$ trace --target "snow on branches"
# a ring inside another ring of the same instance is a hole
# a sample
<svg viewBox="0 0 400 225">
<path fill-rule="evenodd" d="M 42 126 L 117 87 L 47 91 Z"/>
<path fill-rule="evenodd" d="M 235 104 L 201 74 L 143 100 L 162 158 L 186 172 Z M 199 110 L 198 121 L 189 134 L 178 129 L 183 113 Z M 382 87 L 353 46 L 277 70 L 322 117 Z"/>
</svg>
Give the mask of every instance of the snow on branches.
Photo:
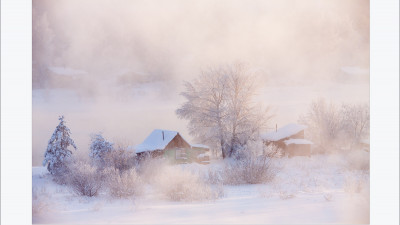
<svg viewBox="0 0 400 225">
<path fill-rule="evenodd" d="M 259 131 L 265 127 L 271 115 L 269 114 L 268 109 L 263 109 L 260 104 L 253 101 L 258 87 L 258 81 L 243 64 L 234 64 L 229 66 L 213 68 L 203 71 L 199 77 L 192 82 L 185 82 L 185 91 L 180 94 L 188 100 L 175 112 L 179 118 L 189 120 L 189 131 L 193 135 L 201 142 L 221 149 L 223 158 L 229 157 L 249 141 L 258 137 Z"/>
<path fill-rule="evenodd" d="M 76 146 L 74 142 L 70 137 L 71 132 L 69 128 L 65 125 L 64 116 L 60 116 L 59 119 L 60 121 L 48 143 L 47 149 L 44 156 L 43 166 L 47 166 L 48 171 L 52 174 L 58 174 L 63 172 L 65 168 L 65 161 L 72 155 L 72 151 L 67 148 L 71 145 L 76 151 Z"/>
<path fill-rule="evenodd" d="M 97 134 L 92 135 L 91 140 L 90 151 L 89 155 L 91 159 L 97 162 L 97 163 L 104 164 L 104 162 L 106 155 L 112 151 L 113 147 L 113 143 L 106 141 L 104 137 L 103 137 L 101 133 L 97 133 Z"/>
</svg>

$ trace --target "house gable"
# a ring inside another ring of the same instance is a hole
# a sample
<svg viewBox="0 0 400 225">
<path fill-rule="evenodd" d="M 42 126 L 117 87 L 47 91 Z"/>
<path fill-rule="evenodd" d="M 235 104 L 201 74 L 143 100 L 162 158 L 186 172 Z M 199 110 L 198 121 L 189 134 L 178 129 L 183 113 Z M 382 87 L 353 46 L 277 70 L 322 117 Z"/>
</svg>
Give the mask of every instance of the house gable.
<svg viewBox="0 0 400 225">
<path fill-rule="evenodd" d="M 136 153 L 137 153 L 160 150 L 164 150 L 169 143 L 178 135 L 178 132 L 174 131 L 156 129 L 152 131 L 152 132 L 142 143 L 136 146 L 135 147 Z"/>
<path fill-rule="evenodd" d="M 182 148 L 189 148 L 191 147 L 189 143 L 185 141 L 179 133 L 177 133 L 177 134 L 167 145 L 164 149 Z"/>
</svg>

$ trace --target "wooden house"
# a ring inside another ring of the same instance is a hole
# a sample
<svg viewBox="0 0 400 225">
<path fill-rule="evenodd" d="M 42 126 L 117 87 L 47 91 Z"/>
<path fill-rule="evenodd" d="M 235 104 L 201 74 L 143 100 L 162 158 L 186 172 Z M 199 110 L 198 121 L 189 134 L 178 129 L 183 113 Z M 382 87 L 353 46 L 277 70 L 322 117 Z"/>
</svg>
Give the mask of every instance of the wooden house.
<svg viewBox="0 0 400 225">
<path fill-rule="evenodd" d="M 172 163 L 185 163 L 198 162 L 203 163 L 203 161 L 207 161 L 206 158 L 198 157 L 210 150 L 206 146 L 202 145 L 193 146 L 188 143 L 177 131 L 155 129 L 142 143 L 134 147 L 136 153 L 139 159 L 141 159 L 149 156 L 152 157 L 162 157 L 167 159 Z"/>
<path fill-rule="evenodd" d="M 277 129 L 273 132 L 270 132 L 262 134 L 261 137 L 266 145 L 274 144 L 275 145 L 283 150 L 285 155 L 289 157 L 296 156 L 311 156 L 311 145 L 313 144 L 311 141 L 304 139 L 304 131 L 307 127 L 303 125 L 295 124 L 289 124 L 279 129 Z"/>
<path fill-rule="evenodd" d="M 200 144 L 192 144 L 191 147 L 192 147 L 192 151 L 190 151 L 195 153 L 195 157 L 190 157 L 198 163 L 203 164 L 209 164 L 210 160 L 209 154 L 210 150 L 210 149 L 208 146 Z"/>
</svg>

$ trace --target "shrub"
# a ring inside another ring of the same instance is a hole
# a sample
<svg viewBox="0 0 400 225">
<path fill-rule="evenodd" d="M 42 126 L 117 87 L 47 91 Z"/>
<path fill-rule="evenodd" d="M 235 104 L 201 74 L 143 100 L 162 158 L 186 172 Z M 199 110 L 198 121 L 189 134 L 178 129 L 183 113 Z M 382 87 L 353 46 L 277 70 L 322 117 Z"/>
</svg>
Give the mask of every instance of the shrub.
<svg viewBox="0 0 400 225">
<path fill-rule="evenodd" d="M 210 184 L 217 185 L 223 184 L 223 172 L 221 168 L 220 168 L 212 167 L 214 168 L 210 168 L 207 170 L 207 174 L 205 176 L 205 181 Z"/>
<path fill-rule="evenodd" d="M 146 183 L 152 184 L 156 182 L 155 181 L 160 172 L 161 172 L 168 166 L 168 162 L 165 159 L 161 158 L 156 158 L 146 157 L 142 159 L 141 158 L 140 163 L 139 162 L 137 168 L 139 173 Z"/>
<path fill-rule="evenodd" d="M 136 165 L 136 160 L 135 153 L 130 151 L 126 150 L 126 148 L 120 147 L 114 150 L 113 150 L 106 154 L 105 153 L 104 162 L 105 167 L 112 167 L 119 170 L 119 171 L 123 171 L 128 170 L 132 168 Z"/>
<path fill-rule="evenodd" d="M 107 188 L 111 196 L 120 198 L 127 197 L 140 194 L 142 191 L 142 183 L 135 169 L 131 169 L 120 172 L 117 168 L 110 167 L 103 170 L 103 176 L 106 183 Z"/>
<path fill-rule="evenodd" d="M 239 160 L 234 160 L 227 163 L 226 164 L 223 171 L 224 176 L 223 181 L 224 184 L 236 185 L 241 184 L 255 184 L 264 183 L 269 181 L 273 178 L 275 173 L 270 169 L 269 159 L 265 156 L 260 156 L 258 157 L 249 157 L 243 158 Z"/>
<path fill-rule="evenodd" d="M 75 193 L 79 195 L 92 197 L 97 195 L 102 187 L 103 182 L 102 181 L 101 173 L 98 173 L 97 168 L 83 161 L 77 161 L 69 165 L 70 171 L 67 178 L 67 183 L 72 189 Z"/>
<path fill-rule="evenodd" d="M 271 180 L 277 172 L 271 168 L 271 160 L 276 157 L 280 155 L 280 150 L 275 146 L 270 146 L 266 148 L 258 143 L 254 143 L 249 145 L 231 160 L 226 162 L 225 166 L 223 168 L 223 183 L 226 184 L 236 185 L 239 184 L 255 184 L 267 182 Z"/>
<path fill-rule="evenodd" d="M 220 194 L 218 190 L 214 191 L 211 186 L 204 182 L 198 175 L 182 169 L 180 168 L 167 166 L 163 170 L 159 172 L 156 182 L 156 188 L 165 196 L 169 199 L 173 201 L 192 201 L 207 200 L 216 199 Z"/>
<path fill-rule="evenodd" d="M 59 168 L 58 173 L 55 174 L 51 174 L 52 180 L 56 183 L 60 185 L 67 185 L 68 183 L 69 177 L 71 172 L 71 168 L 74 163 L 77 159 L 77 157 L 76 156 L 72 156 L 65 159 L 65 160 L 62 167 Z"/>
</svg>

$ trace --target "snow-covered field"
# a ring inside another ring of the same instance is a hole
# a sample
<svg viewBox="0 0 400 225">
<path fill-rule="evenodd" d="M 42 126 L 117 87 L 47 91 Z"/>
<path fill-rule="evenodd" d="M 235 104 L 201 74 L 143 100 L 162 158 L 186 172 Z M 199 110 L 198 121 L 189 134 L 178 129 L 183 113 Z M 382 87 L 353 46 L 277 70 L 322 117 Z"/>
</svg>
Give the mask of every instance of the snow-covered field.
<svg viewBox="0 0 400 225">
<path fill-rule="evenodd" d="M 92 198 L 76 196 L 66 187 L 54 183 L 44 167 L 34 167 L 32 171 L 33 179 L 33 223 L 103 224 L 111 223 L 142 224 L 283 224 L 292 223 L 296 224 L 327 223 L 369 223 L 369 172 L 356 164 L 349 156 L 337 155 L 315 155 L 310 158 L 306 157 L 283 158 L 274 160 L 274 167 L 278 171 L 274 180 L 267 184 L 227 186 L 223 186 L 224 194 L 220 199 L 195 202 L 175 202 L 166 200 L 149 187 L 142 196 L 130 199 L 116 199 L 104 194 Z M 209 165 L 190 164 L 182 166 L 176 165 L 185 169 L 205 171 L 219 163 L 214 162 Z M 368 161 L 368 153 L 362 152 L 363 157 Z"/>
</svg>

